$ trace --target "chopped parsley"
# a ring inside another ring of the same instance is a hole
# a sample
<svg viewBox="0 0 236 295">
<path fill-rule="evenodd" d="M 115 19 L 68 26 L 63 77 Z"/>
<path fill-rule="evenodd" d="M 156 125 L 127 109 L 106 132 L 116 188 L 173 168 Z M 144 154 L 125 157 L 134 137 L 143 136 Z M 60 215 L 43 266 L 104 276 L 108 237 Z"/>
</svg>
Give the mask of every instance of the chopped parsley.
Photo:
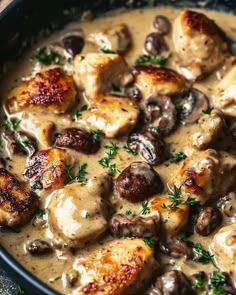
<svg viewBox="0 0 236 295">
<path fill-rule="evenodd" d="M 182 152 L 173 152 L 171 153 L 170 154 L 169 161 L 170 163 L 174 163 L 176 164 L 187 158 L 187 155 Z"/>
<path fill-rule="evenodd" d="M 87 105 L 83 105 L 79 110 L 77 110 L 72 119 L 73 122 L 77 121 L 79 117 L 83 116 L 82 115 L 82 112 L 86 111 L 88 108 L 88 106 Z"/>
<path fill-rule="evenodd" d="M 58 132 L 54 134 L 54 137 L 57 138 L 60 136 L 60 133 Z"/>
<path fill-rule="evenodd" d="M 122 147 L 129 153 L 130 153 L 135 156 L 136 154 L 137 156 L 137 152 L 135 150 L 131 148 L 129 144 L 126 144 Z"/>
<path fill-rule="evenodd" d="M 31 140 L 27 139 L 25 140 L 19 141 L 20 145 L 22 145 L 24 147 L 28 148 L 32 148 L 33 146 Z"/>
<path fill-rule="evenodd" d="M 47 66 L 52 65 L 50 64 L 54 64 L 58 65 L 61 64 L 62 60 L 62 59 L 61 55 L 54 50 L 50 48 L 44 47 L 42 47 L 42 48 L 38 50 L 36 55 L 32 58 L 43 64 Z"/>
<path fill-rule="evenodd" d="M 41 208 L 39 210 L 38 208 L 37 214 L 39 217 L 43 217 L 46 213 L 46 210 Z"/>
<path fill-rule="evenodd" d="M 215 271 L 217 272 L 214 272 L 214 276 L 211 278 L 210 279 L 208 285 L 209 288 L 213 289 L 217 288 L 216 289 L 220 287 L 220 285 L 221 285 L 226 282 L 226 278 L 227 279 L 225 274 L 219 271 Z"/>
<path fill-rule="evenodd" d="M 59 277 L 51 278 L 50 277 L 49 282 L 52 283 L 60 279 L 61 277 L 62 276 L 57 276 Z"/>
<path fill-rule="evenodd" d="M 74 167 L 71 165 L 67 163 L 65 165 L 65 170 L 66 176 L 69 181 L 69 183 L 78 182 L 82 184 L 85 184 L 87 180 L 85 177 L 86 173 L 87 174 L 86 170 L 87 166 L 87 163 L 80 165 L 78 171 L 75 176 L 72 174 L 72 170 L 74 170 Z"/>
<path fill-rule="evenodd" d="M 105 47 L 101 47 L 100 50 L 102 52 L 108 54 L 116 54 L 116 52 L 110 49 Z"/>
<path fill-rule="evenodd" d="M 65 171 L 67 179 L 70 181 L 73 179 L 72 172 L 73 166 L 71 164 L 67 163 L 65 163 Z"/>
<path fill-rule="evenodd" d="M 19 126 L 21 122 L 21 120 L 19 120 L 12 118 L 12 119 L 7 117 L 5 114 L 4 118 L 5 122 L 4 120 L 3 127 L 6 132 L 7 130 L 16 131 Z"/>
<path fill-rule="evenodd" d="M 161 207 L 165 209 L 173 210 L 177 208 L 182 202 L 180 198 L 181 194 L 181 185 L 180 187 L 174 186 L 174 190 L 173 192 L 169 192 L 168 195 L 169 199 L 173 202 L 169 205 L 163 204 L 162 205 Z"/>
<path fill-rule="evenodd" d="M 130 209 L 128 209 L 125 213 L 126 216 L 132 215 L 132 210 Z"/>
<path fill-rule="evenodd" d="M 145 237 L 143 240 L 145 244 L 149 247 L 152 247 L 156 242 L 157 241 L 151 238 Z"/>
<path fill-rule="evenodd" d="M 33 184 L 32 187 L 33 190 L 41 189 L 42 187 L 41 181 L 43 178 L 42 174 L 41 176 L 38 177 Z"/>
<path fill-rule="evenodd" d="M 183 203 L 186 204 L 187 204 L 191 206 L 194 206 L 199 204 L 199 201 L 194 198 L 193 198 L 189 196 L 188 196 L 187 200 Z"/>
<path fill-rule="evenodd" d="M 199 276 L 199 277 L 196 278 L 195 283 L 192 284 L 192 289 L 203 289 L 204 285 L 204 283 L 203 278 Z"/>
<path fill-rule="evenodd" d="M 158 55 L 149 55 L 145 54 L 136 60 L 135 63 L 137 65 L 149 64 L 153 64 L 161 67 L 166 65 L 166 64 L 172 56 L 172 53 L 170 53 L 167 57 L 163 57 Z"/>
<path fill-rule="evenodd" d="M 207 264 L 212 263 L 214 266 L 215 264 L 213 259 L 214 255 L 211 255 L 209 251 L 205 250 L 201 244 L 199 243 L 194 243 L 190 241 L 187 241 L 187 243 L 193 250 L 193 251 L 197 256 L 197 261 L 198 261 L 203 264 Z"/>
<path fill-rule="evenodd" d="M 139 214 L 140 215 L 145 215 L 150 212 L 150 207 L 148 205 L 148 201 L 143 202 L 141 204 L 142 208 Z"/>
<path fill-rule="evenodd" d="M 88 212 L 87 211 L 84 217 L 86 219 L 88 219 L 89 215 L 90 216 Z"/>
<path fill-rule="evenodd" d="M 109 168 L 112 173 L 115 174 L 116 172 L 120 172 L 118 168 L 117 169 L 116 164 L 110 164 L 110 160 L 114 159 L 114 155 L 115 157 L 119 148 L 116 144 L 112 143 L 110 144 L 112 145 L 106 145 L 103 147 L 109 151 L 107 153 L 106 151 L 106 156 L 99 160 L 99 164 L 106 168 Z"/>
<path fill-rule="evenodd" d="M 214 108 L 215 107 L 210 107 L 210 108 L 202 110 L 202 113 L 210 115 L 212 111 Z"/>
<path fill-rule="evenodd" d="M 93 137 L 97 142 L 99 140 L 102 135 L 104 135 L 104 133 L 100 130 L 94 131 L 96 130 L 90 130 L 90 135 L 91 133 Z"/>
</svg>

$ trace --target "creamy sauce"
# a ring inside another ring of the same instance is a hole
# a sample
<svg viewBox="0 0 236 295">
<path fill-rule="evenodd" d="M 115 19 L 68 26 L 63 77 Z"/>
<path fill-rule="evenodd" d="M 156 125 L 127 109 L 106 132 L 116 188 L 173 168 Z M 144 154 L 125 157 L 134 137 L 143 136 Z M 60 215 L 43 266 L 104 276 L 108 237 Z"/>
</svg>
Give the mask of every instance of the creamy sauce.
<svg viewBox="0 0 236 295">
<path fill-rule="evenodd" d="M 18 84 L 21 80 L 27 80 L 36 72 L 45 68 L 29 58 L 35 53 L 36 48 L 55 42 L 69 32 L 82 29 L 85 36 L 95 31 L 118 24 L 123 23 L 127 24 L 131 32 L 133 44 L 131 49 L 125 56 L 125 58 L 131 66 L 137 57 L 141 54 L 145 37 L 149 32 L 153 31 L 152 26 L 152 21 L 155 15 L 166 15 L 172 23 L 180 11 L 170 8 L 154 8 L 156 9 L 139 10 L 120 13 L 116 15 L 108 16 L 97 19 L 91 22 L 87 21 L 70 24 L 62 31 L 54 34 L 37 45 L 29 51 L 16 63 L 11 68 L 5 75 L 3 82 L 1 84 L 1 99 L 6 99 L 8 92 Z M 46 283 L 54 288 L 63 294 L 70 294 L 71 290 L 62 288 L 61 276 L 64 270 L 72 266 L 74 259 L 73 255 L 64 250 L 56 250 L 56 253 L 43 257 L 33 257 L 26 253 L 26 242 L 32 240 L 50 238 L 51 234 L 47 227 L 38 229 L 31 222 L 16 233 L 9 231 L 0 232 L 0 242 L 12 255 L 30 271 Z M 173 261 L 173 258 L 160 255 L 160 260 L 166 269 L 179 269 L 188 274 L 195 273 L 201 270 L 209 272 L 215 270 L 212 264 L 205 265 L 187 260 L 181 259 Z M 180 127 L 165 139 L 171 150 L 182 151 L 188 155 L 188 140 L 193 133 L 197 130 L 197 124 L 184 127 Z M 105 154 L 105 149 L 101 148 L 95 155 L 88 156 L 77 152 L 73 152 L 74 159 L 79 160 L 79 164 L 88 163 L 87 169 L 88 173 L 85 177 L 90 178 L 94 173 L 98 175 L 106 170 L 98 162 Z M 118 155 L 111 163 L 115 163 L 120 171 L 127 167 L 130 163 L 140 159 L 140 157 L 128 154 L 122 147 L 126 141 L 126 137 L 120 140 L 103 140 L 102 145 L 113 142 L 119 145 Z M 207 15 L 216 21 L 219 26 L 223 28 L 232 39 L 235 37 L 236 24 L 236 20 L 235 16 L 222 13 L 207 11 Z M 59 116 L 50 114 L 50 116 L 33 113 L 31 115 L 35 117 L 39 120 L 39 128 L 41 128 L 43 122 L 51 121 L 55 122 L 58 130 L 67 127 L 78 127 L 77 123 L 72 122 L 71 118 L 72 114 L 61 115 Z M 213 88 L 218 82 L 218 78 L 223 75 L 227 70 L 227 65 L 225 65 L 201 83 L 196 83 L 195 87 L 200 89 L 211 98 Z M 141 203 L 133 204 L 113 196 L 112 200 L 114 208 L 120 213 L 124 213 L 128 210 L 132 210 L 132 212 L 138 214 L 141 209 Z M 170 179 L 176 172 L 180 164 L 169 164 L 166 162 L 155 167 L 162 179 L 164 184 L 167 184 Z M 22 174 L 25 168 L 27 158 L 22 156 L 14 156 L 10 164 L 11 168 L 11 172 L 16 174 L 19 178 L 23 180 Z M 96 249 L 104 241 L 101 238 L 99 241 L 87 246 L 83 249 L 77 251 L 76 257 L 85 257 L 92 249 Z M 202 244 L 207 250 L 212 239 L 212 235 L 205 237 L 201 237 L 195 234 L 193 240 Z M 41 207 L 44 208 L 48 193 L 37 191 L 41 196 Z M 168 66 L 176 69 L 175 55 L 170 61 Z M 165 38 L 171 50 L 173 46 L 170 34 Z M 81 99 L 75 109 L 78 109 L 85 103 Z M 86 45 L 82 54 L 90 50 Z M 70 65 L 66 67 L 67 70 L 71 71 Z M 18 114 L 20 119 L 23 114 Z M 112 237 L 106 237 L 103 239 L 109 239 Z M 28 127 L 29 133 L 32 129 Z M 42 144 L 41 148 L 46 148 Z M 62 218 L 66 218 L 62 213 Z M 167 191 L 167 185 L 164 190 Z"/>
</svg>

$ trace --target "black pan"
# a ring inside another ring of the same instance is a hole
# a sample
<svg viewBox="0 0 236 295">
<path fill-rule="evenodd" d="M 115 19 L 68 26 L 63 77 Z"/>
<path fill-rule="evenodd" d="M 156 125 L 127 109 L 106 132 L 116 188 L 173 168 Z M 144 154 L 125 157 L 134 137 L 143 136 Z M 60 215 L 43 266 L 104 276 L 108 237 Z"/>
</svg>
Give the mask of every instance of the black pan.
<svg viewBox="0 0 236 295">
<path fill-rule="evenodd" d="M 168 5 L 179 7 L 206 8 L 229 12 L 236 14 L 236 9 L 235 0 L 194 0 L 190 1 L 172 0 L 132 0 L 64 0 L 14 0 L 14 2 L 5 9 L 0 15 L 0 75 L 3 71 L 3 64 L 8 60 L 13 60 L 18 58 L 24 51 L 28 47 L 32 44 L 37 41 L 39 32 L 50 31 L 52 32 L 61 28 L 70 21 L 78 19 L 82 12 L 88 9 L 92 10 L 95 15 L 101 15 L 109 10 L 119 8 L 128 9 L 145 7 L 149 6 Z M 24 288 L 29 295 L 57 295 L 58 293 L 54 291 L 35 277 L 21 266 L 7 251 L 0 246 L 0 265 L 18 284 Z"/>
</svg>

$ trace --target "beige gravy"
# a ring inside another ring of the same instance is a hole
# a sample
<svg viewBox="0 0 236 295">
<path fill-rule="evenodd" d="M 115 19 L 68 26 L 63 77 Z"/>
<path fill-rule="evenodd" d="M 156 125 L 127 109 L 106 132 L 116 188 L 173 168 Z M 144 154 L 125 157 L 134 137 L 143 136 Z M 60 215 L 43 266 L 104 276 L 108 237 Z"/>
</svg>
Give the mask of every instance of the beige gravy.
<svg viewBox="0 0 236 295">
<path fill-rule="evenodd" d="M 9 70 L 5 75 L 4 79 L 1 83 L 1 99 L 6 99 L 8 92 L 17 85 L 20 81 L 29 79 L 36 72 L 44 69 L 45 67 L 29 58 L 35 53 L 36 48 L 40 48 L 45 45 L 53 43 L 69 32 L 82 29 L 85 37 L 92 32 L 121 23 L 127 24 L 131 32 L 133 45 L 125 57 L 129 64 L 133 65 L 134 61 L 142 52 L 145 36 L 152 31 L 152 21 L 156 15 L 165 15 L 172 22 L 178 14 L 179 10 L 171 8 L 160 8 L 130 11 L 102 17 L 91 21 L 76 22 L 69 25 L 62 31 L 53 34 L 50 37 L 43 40 L 33 48 L 26 53 L 18 62 L 11 65 Z M 63 288 L 61 277 L 63 272 L 73 264 L 74 258 L 74 254 L 70 254 L 68 251 L 57 249 L 53 255 L 38 257 L 33 257 L 28 254 L 26 250 L 26 243 L 31 240 L 38 239 L 50 239 L 51 234 L 47 226 L 39 229 L 34 227 L 30 221 L 29 224 L 20 229 L 19 232 L 5 231 L 0 231 L 0 243 L 23 265 L 31 272 L 43 281 L 63 294 L 71 294 L 72 290 Z M 117 166 L 120 171 L 127 167 L 130 163 L 140 159 L 140 157 L 128 154 L 122 147 L 126 141 L 126 137 L 122 139 L 103 139 L 100 150 L 94 155 L 86 155 L 77 152 L 73 152 L 73 156 L 78 160 L 80 164 L 87 163 L 87 179 L 96 174 L 100 174 L 106 170 L 97 161 L 104 157 L 105 151 L 103 145 L 111 142 L 116 143 L 119 147 L 118 154 L 113 161 Z M 199 271 L 214 271 L 215 267 L 211 264 L 206 265 L 182 259 L 174 259 L 167 256 L 160 255 L 160 260 L 166 270 L 171 269 L 178 269 L 190 275 Z M 182 151 L 188 155 L 188 139 L 197 129 L 197 124 L 180 127 L 165 139 L 171 150 Z M 228 14 L 218 12 L 204 11 L 210 18 L 214 19 L 219 26 L 232 38 L 235 38 L 236 22 L 235 16 Z M 47 121 L 54 121 L 58 130 L 67 127 L 79 126 L 71 121 L 72 113 L 59 116 L 52 114 L 50 116 L 31 113 L 31 116 L 36 117 L 39 122 L 39 129 Z M 218 81 L 218 77 L 224 74 L 227 70 L 227 64 L 206 79 L 194 86 L 200 89 L 210 97 L 212 93 L 212 89 Z M 164 163 L 155 167 L 162 179 L 165 186 L 165 191 L 167 191 L 167 183 L 177 170 L 181 164 L 168 164 L 167 160 Z M 128 210 L 138 214 L 141 208 L 141 203 L 133 204 L 127 201 L 112 197 L 113 205 L 117 212 L 124 213 Z M 24 156 L 15 156 L 8 163 L 10 171 L 23 180 L 22 174 L 25 168 L 27 158 Z M 99 247 L 104 240 L 112 238 L 107 235 L 102 239 L 76 252 L 76 257 L 84 257 L 93 249 Z M 196 234 L 191 238 L 195 242 L 201 243 L 207 250 L 212 239 L 212 235 L 204 238 Z M 44 208 L 48 193 L 37 191 L 41 198 L 41 207 Z M 165 37 L 171 52 L 173 47 L 171 35 Z M 168 65 L 169 67 L 176 68 L 176 60 L 174 54 Z M 75 109 L 79 108 L 85 103 L 81 99 Z M 90 50 L 86 45 L 82 54 Z M 67 65 L 65 70 L 72 71 L 71 66 Z M 31 131 L 30 125 L 25 128 Z M 22 114 L 19 114 L 19 119 L 21 119 Z"/>
</svg>

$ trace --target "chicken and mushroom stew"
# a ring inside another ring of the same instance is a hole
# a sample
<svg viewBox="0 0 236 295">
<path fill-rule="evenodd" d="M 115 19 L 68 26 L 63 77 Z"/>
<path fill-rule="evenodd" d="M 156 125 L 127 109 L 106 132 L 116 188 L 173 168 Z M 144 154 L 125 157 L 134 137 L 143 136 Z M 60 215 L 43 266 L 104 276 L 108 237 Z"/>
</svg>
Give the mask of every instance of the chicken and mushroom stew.
<svg viewBox="0 0 236 295">
<path fill-rule="evenodd" d="M 85 13 L 80 21 L 70 25 L 37 44 L 16 63 L 10 65 L 1 84 L 1 97 L 3 101 L 1 132 L 0 195 L 0 243 L 23 265 L 43 281 L 63 294 L 101 294 L 108 295 L 129 294 L 163 295 L 186 294 L 236 294 L 236 83 L 236 16 L 217 12 L 182 10 L 167 8 L 156 8 L 121 12 L 93 20 L 91 13 Z"/>
</svg>

